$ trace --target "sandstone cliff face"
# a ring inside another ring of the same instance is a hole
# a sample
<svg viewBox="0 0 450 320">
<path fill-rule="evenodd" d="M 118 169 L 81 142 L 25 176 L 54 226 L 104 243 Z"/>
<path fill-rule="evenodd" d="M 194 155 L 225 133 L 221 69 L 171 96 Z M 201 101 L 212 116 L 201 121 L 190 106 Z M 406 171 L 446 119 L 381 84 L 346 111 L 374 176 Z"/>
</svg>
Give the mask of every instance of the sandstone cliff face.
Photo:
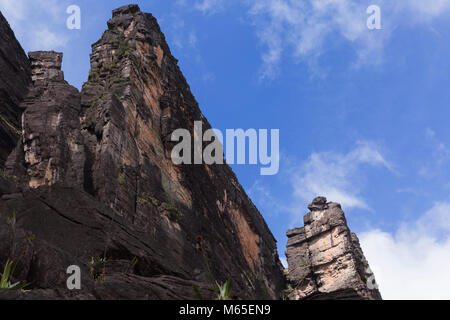
<svg viewBox="0 0 450 320">
<path fill-rule="evenodd" d="M 21 133 L 20 116 L 23 111 L 19 107 L 20 103 L 26 95 L 28 86 L 31 82 L 30 75 L 30 63 L 22 48 L 16 39 L 7 21 L 0 12 L 0 68 L 1 72 L 0 81 L 0 155 L 0 169 L 2 169 L 7 157 L 16 145 Z"/>
<path fill-rule="evenodd" d="M 193 134 L 194 121 L 201 121 L 204 130 L 211 128 L 201 111 L 167 44 L 155 18 L 134 4 L 115 10 L 101 39 L 92 46 L 90 75 L 81 92 L 67 83 L 61 70 L 63 54 L 55 52 L 32 52 L 26 57 L 4 18 L 0 15 L 0 170 L 0 268 L 9 258 L 17 262 L 15 280 L 30 281 L 32 292 L 16 292 L 0 295 L 1 299 L 196 299 L 198 291 L 206 298 L 214 298 L 215 282 L 224 283 L 229 277 L 232 281 L 232 298 L 249 299 L 278 299 L 283 297 L 286 281 L 276 249 L 276 242 L 261 215 L 246 194 L 228 165 L 174 165 L 170 156 L 174 143 L 169 140 L 174 129 L 185 128 Z M 303 228 L 288 231 L 288 249 L 290 299 L 381 298 L 378 291 L 369 287 L 373 278 L 355 235 L 349 232 L 341 207 L 320 197 L 312 203 Z M 68 291 L 66 270 L 71 264 L 81 267 L 82 290 Z"/>
<path fill-rule="evenodd" d="M 349 230 L 344 214 L 339 204 L 335 203 L 327 203 L 326 198 L 318 197 L 307 207 L 312 211 L 304 216 L 304 227 L 291 230 L 287 232 L 288 240 L 286 253 L 288 264 L 288 278 L 290 285 L 288 292 L 289 298 L 294 300 L 313 299 L 381 299 L 374 277 L 360 247 L 358 237 Z"/>
<path fill-rule="evenodd" d="M 154 17 L 140 11 L 136 5 L 130 5 L 115 10 L 101 39 L 92 46 L 91 71 L 81 93 L 67 83 L 61 70 L 62 54 L 54 52 L 34 52 L 29 54 L 31 83 L 20 106 L 23 111 L 20 140 L 8 158 L 5 176 L 0 178 L 0 213 L 0 266 L 9 258 L 20 261 L 16 277 L 32 283 L 32 293 L 11 293 L 5 297 L 24 299 L 47 298 L 100 299 L 181 299 L 198 298 L 193 287 L 198 287 L 204 297 L 213 297 L 215 282 L 223 283 L 230 277 L 233 282 L 232 297 L 255 299 L 276 299 L 281 297 L 285 282 L 276 249 L 276 242 L 261 215 L 247 196 L 228 165 L 174 165 L 169 156 L 173 145 L 169 138 L 174 129 L 183 128 L 193 131 L 194 121 L 202 121 L 205 130 L 211 127 L 202 114 L 177 64 Z M 82 290 L 69 291 L 66 286 L 66 268 L 71 265 L 79 265 L 82 271 Z M 108 261 L 89 263 L 97 257 Z"/>
<path fill-rule="evenodd" d="M 56 183 L 75 186 L 83 183 L 84 156 L 84 147 L 80 130 L 80 121 L 79 117 L 81 110 L 79 91 L 64 81 L 64 75 L 61 70 L 62 60 L 62 54 L 54 52 L 31 52 L 30 55 L 32 84 L 28 93 L 20 107 L 25 110 L 22 116 L 22 138 L 12 154 L 6 164 L 8 174 L 17 178 L 24 184 L 31 188 L 37 188 L 41 186 L 50 186 Z"/>
</svg>

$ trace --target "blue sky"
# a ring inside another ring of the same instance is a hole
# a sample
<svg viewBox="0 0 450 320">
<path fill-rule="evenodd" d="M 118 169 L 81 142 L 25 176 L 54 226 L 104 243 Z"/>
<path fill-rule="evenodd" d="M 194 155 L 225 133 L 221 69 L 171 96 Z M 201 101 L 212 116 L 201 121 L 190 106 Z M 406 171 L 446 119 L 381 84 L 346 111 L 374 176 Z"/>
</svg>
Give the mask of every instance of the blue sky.
<svg viewBox="0 0 450 320">
<path fill-rule="evenodd" d="M 450 163 L 450 27 L 450 0 L 314 0 L 189 0 L 167 1 L 136 1 L 143 11 L 150 12 L 157 18 L 203 112 L 213 126 L 224 131 L 229 128 L 280 129 L 280 173 L 275 176 L 260 176 L 258 166 L 233 166 L 242 184 L 264 216 L 278 241 L 280 256 L 284 257 L 287 229 L 303 225 L 302 218 L 307 211 L 306 206 L 318 194 L 342 204 L 352 231 L 357 233 L 385 298 L 450 298 L 450 173 L 447 169 Z M 90 45 L 99 39 L 114 8 L 130 3 L 126 1 L 88 1 L 0 0 L 0 9 L 10 22 L 26 51 L 52 49 L 64 52 L 63 67 L 67 81 L 79 88 L 88 76 Z M 82 30 L 67 30 L 65 9 L 72 4 L 80 5 L 82 15 Z M 370 30 L 366 27 L 367 7 L 373 4 L 379 5 L 382 13 L 382 30 Z"/>
</svg>

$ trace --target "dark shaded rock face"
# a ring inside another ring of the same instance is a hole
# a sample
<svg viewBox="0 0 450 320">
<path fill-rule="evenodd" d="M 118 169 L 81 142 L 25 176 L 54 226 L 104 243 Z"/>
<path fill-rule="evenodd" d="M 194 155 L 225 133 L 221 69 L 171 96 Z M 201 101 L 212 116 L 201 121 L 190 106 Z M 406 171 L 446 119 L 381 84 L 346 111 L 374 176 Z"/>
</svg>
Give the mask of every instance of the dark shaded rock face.
<svg viewBox="0 0 450 320">
<path fill-rule="evenodd" d="M 18 56 L 10 63 L 4 56 L 0 57 L 0 67 L 9 62 L 14 73 L 0 76 L 3 81 L 10 79 L 18 93 L 15 104 L 2 104 L 1 112 L 15 109 L 21 100 L 19 110 L 24 110 L 22 124 L 17 123 L 20 113 L 14 113 L 14 126 L 21 135 L 11 140 L 3 155 L 9 154 L 5 171 L 0 178 L 0 267 L 9 258 L 19 262 L 15 278 L 32 283 L 30 293 L 10 293 L 0 298 L 21 299 L 183 299 L 198 298 L 193 287 L 198 287 L 204 297 L 212 298 L 215 281 L 222 283 L 232 278 L 232 297 L 246 299 L 280 299 L 286 283 L 277 253 L 275 240 L 261 215 L 244 192 L 228 165 L 174 165 L 169 156 L 174 143 L 169 140 L 174 129 L 183 128 L 193 131 L 194 121 L 202 121 L 204 130 L 210 128 L 177 64 L 154 17 L 140 11 L 137 6 L 127 6 L 115 10 L 101 39 L 92 46 L 91 71 L 81 93 L 65 81 L 61 68 L 62 54 L 53 52 L 34 52 L 29 54 L 29 64 L 18 45 L 7 56 Z M 68 291 L 66 268 L 77 264 L 82 270 L 82 290 Z M 90 264 L 94 257 L 107 258 L 106 262 Z M 3 21 L 0 28 L 7 28 Z"/>
<path fill-rule="evenodd" d="M 16 145 L 21 133 L 20 117 L 23 111 L 19 107 L 20 103 L 26 95 L 28 86 L 31 82 L 30 73 L 30 64 L 28 59 L 5 18 L 0 11 L 0 138 L 0 169 L 2 169 L 7 157 Z"/>
<path fill-rule="evenodd" d="M 282 299 L 287 283 L 277 253 L 275 240 L 261 215 L 246 194 L 228 165 L 174 165 L 170 156 L 174 143 L 170 140 L 173 130 L 183 128 L 189 130 L 193 136 L 194 121 L 202 121 L 203 131 L 212 128 L 201 112 L 154 17 L 131 5 L 116 9 L 101 39 L 92 46 L 90 75 L 81 92 L 66 82 L 61 67 L 63 54 L 54 52 L 31 52 L 27 58 L 4 18 L 0 15 L 0 217 L 0 268 L 10 259 L 18 263 L 13 281 L 29 281 L 31 292 L 12 292 L 0 295 L 1 299 L 197 299 L 199 291 L 204 298 L 213 298 L 216 284 L 232 279 L 232 298 L 249 299 Z M 289 299 L 380 299 L 378 290 L 369 288 L 374 280 L 355 235 L 348 230 L 343 212 L 338 204 L 328 203 L 325 198 L 318 198 L 308 207 L 311 211 L 305 218 L 305 227 L 288 231 Z M 81 268 L 81 290 L 67 290 L 67 268 L 73 264 Z"/>
<path fill-rule="evenodd" d="M 33 84 L 20 107 L 25 110 L 22 116 L 22 139 L 6 163 L 7 171 L 11 176 L 15 176 L 17 181 L 32 188 L 37 188 L 41 186 L 60 184 L 75 186 L 83 184 L 85 155 L 83 142 L 80 130 L 80 116 L 81 108 L 79 91 L 64 81 L 64 76 L 61 70 L 62 54 L 54 52 L 31 52 L 29 56 L 31 63 L 31 74 Z"/>
<path fill-rule="evenodd" d="M 288 292 L 289 298 L 294 300 L 313 299 L 381 299 L 373 274 L 363 254 L 357 236 L 349 231 L 344 213 L 338 203 L 327 203 L 326 198 L 318 197 L 307 207 L 312 211 L 304 216 L 304 227 L 291 230 L 287 232 L 288 239 L 286 256 L 288 261 L 288 278 L 290 285 Z"/>
</svg>

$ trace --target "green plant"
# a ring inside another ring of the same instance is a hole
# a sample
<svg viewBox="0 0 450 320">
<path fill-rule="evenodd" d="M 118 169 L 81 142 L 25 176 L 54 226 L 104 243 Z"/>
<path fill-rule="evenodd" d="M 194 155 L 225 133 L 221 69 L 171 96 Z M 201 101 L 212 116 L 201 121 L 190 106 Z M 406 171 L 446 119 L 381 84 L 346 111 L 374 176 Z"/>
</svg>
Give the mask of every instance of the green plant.
<svg viewBox="0 0 450 320">
<path fill-rule="evenodd" d="M 12 261 L 8 260 L 1 275 L 0 282 L 0 294 L 2 294 L 8 291 L 18 291 L 16 290 L 26 291 L 24 290 L 28 285 L 29 287 L 29 283 L 23 283 L 19 281 L 19 282 L 12 283 L 11 280 L 16 267 L 16 264 Z"/>
<path fill-rule="evenodd" d="M 0 170 L 0 176 L 6 180 L 16 184 L 17 182 L 17 177 L 13 175 L 8 174 L 6 171 L 2 170 Z M 0 116 L 1 118 L 1 114 Z"/>
<path fill-rule="evenodd" d="M 143 205 L 150 203 L 147 201 L 149 200 L 140 197 L 137 198 L 137 203 Z"/>
<path fill-rule="evenodd" d="M 139 260 L 135 255 L 130 262 L 129 266 L 126 269 L 124 273 L 125 273 L 125 274 L 130 272 L 130 270 L 131 270 L 135 267 Z"/>
<path fill-rule="evenodd" d="M 89 73 L 89 80 L 94 83 L 98 83 L 100 77 L 98 71 L 94 69 L 91 69 Z"/>
<path fill-rule="evenodd" d="M 10 214 L 7 218 L 7 223 L 11 225 L 13 227 L 15 226 L 16 222 L 16 213 L 15 209 L 11 209 L 11 213 Z"/>
<path fill-rule="evenodd" d="M 138 259 L 135 255 L 131 261 L 130 260 L 130 265 L 133 267 L 137 264 L 139 260 Z"/>
<path fill-rule="evenodd" d="M 95 256 L 96 257 L 91 257 L 90 265 L 90 277 L 93 279 L 97 279 L 104 280 L 103 275 L 105 272 L 105 263 L 109 260 L 105 257 Z M 98 275 L 96 272 L 94 265 L 99 263 L 102 263 L 103 265 L 102 272 L 103 274 Z"/>
<path fill-rule="evenodd" d="M 155 207 L 158 207 L 159 206 L 159 202 L 155 197 L 149 196 L 149 198 L 152 203 Z"/>
<path fill-rule="evenodd" d="M 121 185 L 125 184 L 125 175 L 124 173 L 120 173 L 118 179 L 119 184 Z"/>
<path fill-rule="evenodd" d="M 97 256 L 95 257 L 91 257 L 91 259 L 90 264 L 92 265 L 98 263 L 104 263 L 108 261 L 106 257 L 101 257 Z"/>
<path fill-rule="evenodd" d="M 194 291 L 197 296 L 198 299 L 200 300 L 204 300 L 203 296 L 200 291 L 198 287 L 194 285 L 193 288 Z"/>
<path fill-rule="evenodd" d="M 211 248 L 208 242 L 200 235 L 198 235 L 196 241 L 197 251 L 202 254 L 204 261 L 205 266 L 210 277 L 213 292 L 216 294 L 218 300 L 229 300 L 231 295 L 231 287 L 232 281 L 230 277 L 228 279 L 223 285 L 220 285 L 215 278 L 211 269 L 208 259 L 207 255 L 207 251 L 211 251 Z M 197 287 L 193 287 L 196 294 L 201 300 L 203 299 L 201 294 Z"/>
<path fill-rule="evenodd" d="M 164 202 L 161 205 L 161 207 L 165 210 L 169 212 L 169 217 L 172 221 L 176 221 L 177 222 L 181 219 L 182 215 L 182 214 L 178 208 L 172 204 Z"/>
<path fill-rule="evenodd" d="M 121 40 L 119 43 L 119 48 L 116 56 L 118 60 L 120 60 L 124 57 L 129 56 L 127 55 L 131 54 L 132 50 L 128 45 L 128 40 Z"/>
<path fill-rule="evenodd" d="M 111 64 L 106 64 L 102 66 L 101 71 L 101 73 L 110 73 L 108 74 L 114 73 L 117 69 L 118 67 L 113 63 L 109 63 Z"/>
<path fill-rule="evenodd" d="M 217 289 L 218 287 L 217 299 L 220 300 L 228 300 L 230 299 L 231 289 L 231 280 L 230 278 L 222 285 L 220 285 L 216 280 Z"/>
<path fill-rule="evenodd" d="M 17 135 L 21 135 L 22 134 L 21 130 L 20 130 L 17 128 L 6 119 L 6 118 L 1 115 L 0 116 L 0 120 L 1 120 L 14 131 Z"/>
</svg>

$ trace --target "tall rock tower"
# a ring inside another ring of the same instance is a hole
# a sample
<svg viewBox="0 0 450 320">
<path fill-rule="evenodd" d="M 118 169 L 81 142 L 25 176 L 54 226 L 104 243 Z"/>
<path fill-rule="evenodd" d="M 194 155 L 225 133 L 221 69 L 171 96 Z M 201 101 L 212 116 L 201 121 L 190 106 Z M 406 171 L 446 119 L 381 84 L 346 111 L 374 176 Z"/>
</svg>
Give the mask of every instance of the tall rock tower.
<svg viewBox="0 0 450 320">
<path fill-rule="evenodd" d="M 313 299 L 365 299 L 376 300 L 381 299 L 374 276 L 363 254 L 357 236 L 349 230 L 344 213 L 339 204 L 330 202 L 324 197 L 318 197 L 307 207 L 310 211 L 304 218 L 304 227 L 291 230 L 287 232 L 288 240 L 286 253 L 288 264 L 288 279 L 290 283 L 288 292 L 289 298 L 294 300 Z"/>
<path fill-rule="evenodd" d="M 0 107 L 0 170 L 1 170 L 9 154 L 14 148 L 21 134 L 20 117 L 23 111 L 19 106 L 21 102 L 27 94 L 28 87 L 31 82 L 30 71 L 30 63 L 25 53 L 16 38 L 8 23 L 0 11 Z"/>
<path fill-rule="evenodd" d="M 144 13 L 134 4 L 115 9 L 102 38 L 92 46 L 90 75 L 81 92 L 67 83 L 61 70 L 62 53 L 33 51 L 24 67 L 28 68 L 24 75 L 30 77 L 29 88 L 23 89 L 20 107 L 23 111 L 21 126 L 15 119 L 14 126 L 20 138 L 13 152 L 9 154 L 5 177 L 11 178 L 4 186 L 0 176 L 0 212 L 7 214 L 14 211 L 17 221 L 13 230 L 0 218 L 0 266 L 8 259 L 20 259 L 19 274 L 32 284 L 32 293 L 18 293 L 20 298 L 135 299 L 184 299 L 197 298 L 199 293 L 206 298 L 214 297 L 213 288 L 219 283 L 232 279 L 232 297 L 244 299 L 281 299 L 285 281 L 274 238 L 260 213 L 248 197 L 228 165 L 175 165 L 170 158 L 174 144 L 170 138 L 174 129 L 188 129 L 194 137 L 194 121 L 201 121 L 205 131 L 211 127 L 201 111 L 167 44 L 155 18 L 150 14 Z M 67 268 L 70 264 L 81 267 L 83 289 L 78 292 L 67 291 Z"/>
</svg>

